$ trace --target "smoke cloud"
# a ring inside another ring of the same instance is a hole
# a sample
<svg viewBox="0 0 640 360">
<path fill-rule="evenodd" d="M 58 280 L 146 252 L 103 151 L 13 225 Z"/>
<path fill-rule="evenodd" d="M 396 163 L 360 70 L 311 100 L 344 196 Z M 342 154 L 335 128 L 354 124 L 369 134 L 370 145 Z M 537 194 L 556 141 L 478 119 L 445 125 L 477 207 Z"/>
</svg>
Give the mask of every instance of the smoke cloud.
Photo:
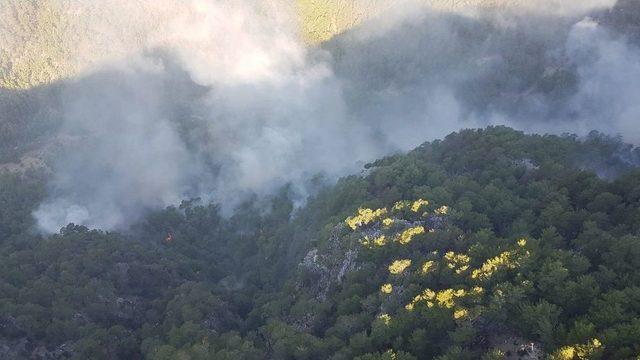
<svg viewBox="0 0 640 360">
<path fill-rule="evenodd" d="M 77 5 L 108 9 L 114 26 L 103 25 L 80 42 L 86 50 L 123 29 L 138 29 L 136 40 L 115 41 L 114 52 L 84 65 L 82 75 L 61 84 L 61 126 L 56 131 L 68 140 L 53 166 L 49 197 L 34 214 L 42 230 L 53 233 L 69 222 L 106 229 L 124 228 L 149 210 L 177 203 L 182 199 L 199 196 L 231 209 L 249 194 L 265 196 L 289 182 L 303 199 L 307 183 L 320 173 L 331 179 L 355 171 L 366 162 L 394 152 L 408 150 L 426 141 L 465 127 L 505 124 L 529 131 L 585 133 L 594 129 L 625 136 L 626 141 L 640 141 L 637 125 L 640 70 L 638 47 L 623 34 L 603 24 L 612 1 L 563 1 L 554 13 L 534 11 L 552 3 L 542 0 L 499 12 L 450 12 L 422 7 L 369 21 L 315 48 L 301 42 L 293 5 L 281 2 L 167 1 L 143 3 L 146 16 L 135 16 L 119 1 Z M 91 58 L 91 49 L 77 58 Z"/>
<path fill-rule="evenodd" d="M 287 8 L 277 3 L 256 5 L 225 2 L 191 1 L 163 5 L 180 10 L 157 33 L 144 35 L 147 42 L 140 52 L 106 61 L 65 86 L 62 97 L 65 101 L 60 132 L 70 139 L 55 164 L 50 196 L 34 214 L 41 228 L 51 233 L 69 222 L 107 229 L 123 227 L 136 220 L 145 210 L 175 204 L 185 197 L 200 196 L 220 202 L 229 210 L 249 194 L 266 195 L 290 181 L 303 193 L 303 184 L 319 173 L 334 177 L 345 172 L 374 154 L 383 154 L 385 149 L 372 149 L 365 124 L 349 123 L 340 85 L 326 61 L 311 60 Z"/>
</svg>

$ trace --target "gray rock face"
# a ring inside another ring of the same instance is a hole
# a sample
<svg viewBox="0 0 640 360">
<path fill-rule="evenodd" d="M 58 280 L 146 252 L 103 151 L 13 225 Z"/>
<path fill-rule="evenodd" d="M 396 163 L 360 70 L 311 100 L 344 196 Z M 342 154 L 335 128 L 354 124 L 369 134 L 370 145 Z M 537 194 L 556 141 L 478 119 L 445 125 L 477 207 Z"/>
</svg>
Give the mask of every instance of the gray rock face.
<svg viewBox="0 0 640 360">
<path fill-rule="evenodd" d="M 315 296 L 321 301 L 325 301 L 328 293 L 332 286 L 340 284 L 346 274 L 356 268 L 357 248 L 344 241 L 338 234 L 345 226 L 339 225 L 334 230 L 325 247 L 320 251 L 316 248 L 309 251 L 299 266 L 306 270 L 315 279 L 307 284 L 300 284 L 300 287 L 304 287 L 305 291 L 309 292 Z"/>
<path fill-rule="evenodd" d="M 500 349 L 505 355 L 505 360 L 539 360 L 544 358 L 544 352 L 540 343 L 535 342 L 510 334 L 495 334 L 490 337 L 489 342 L 492 347 L 496 349 Z"/>
<path fill-rule="evenodd" d="M 311 294 L 321 301 L 325 301 L 328 293 L 333 286 L 340 285 L 346 274 L 358 268 L 357 258 L 360 245 L 354 239 L 362 239 L 366 237 L 372 239 L 382 235 L 382 230 L 379 224 L 360 228 L 355 237 L 344 236 L 345 224 L 340 224 L 335 227 L 329 238 L 322 248 L 315 248 L 309 251 L 299 265 L 309 276 L 298 284 L 298 288 L 306 293 Z M 410 221 L 394 218 L 394 226 L 404 229 L 417 226 L 425 226 L 429 229 L 443 229 L 446 225 L 446 218 L 438 215 L 431 215 L 423 221 Z"/>
</svg>

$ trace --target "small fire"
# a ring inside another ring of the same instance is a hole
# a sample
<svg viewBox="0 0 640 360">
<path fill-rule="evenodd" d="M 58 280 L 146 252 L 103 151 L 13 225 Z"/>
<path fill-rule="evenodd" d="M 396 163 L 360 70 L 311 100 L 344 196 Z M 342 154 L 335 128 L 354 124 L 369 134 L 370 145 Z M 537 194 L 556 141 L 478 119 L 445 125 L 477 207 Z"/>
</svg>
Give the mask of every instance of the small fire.
<svg viewBox="0 0 640 360">
<path fill-rule="evenodd" d="M 169 244 L 170 243 L 174 240 L 174 236 L 172 232 L 168 232 L 166 237 L 165 239 L 165 243 Z"/>
</svg>

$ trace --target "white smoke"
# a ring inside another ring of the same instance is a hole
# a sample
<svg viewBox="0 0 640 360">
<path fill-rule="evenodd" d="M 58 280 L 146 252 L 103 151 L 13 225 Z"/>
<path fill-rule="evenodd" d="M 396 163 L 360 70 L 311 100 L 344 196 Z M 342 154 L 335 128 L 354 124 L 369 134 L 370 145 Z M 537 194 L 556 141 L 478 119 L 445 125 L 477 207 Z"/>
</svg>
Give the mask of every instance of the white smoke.
<svg viewBox="0 0 640 360">
<path fill-rule="evenodd" d="M 570 104 L 573 112 L 579 112 L 582 116 L 583 128 L 600 130 L 606 133 L 619 133 L 628 141 L 635 143 L 640 143 L 640 104 L 638 100 L 640 95 L 640 49 L 631 45 L 623 38 L 616 38 L 608 31 L 600 26 L 592 19 L 587 18 L 576 24 L 571 31 L 567 45 L 568 54 L 578 66 L 577 70 L 581 86 Z"/>
<path fill-rule="evenodd" d="M 63 95 L 65 103 L 62 133 L 77 141 L 68 145 L 63 155 L 56 163 L 50 196 L 34 214 L 41 228 L 51 233 L 69 222 L 102 228 L 118 228 L 134 222 L 145 210 L 174 204 L 187 196 L 205 196 L 230 208 L 242 200 L 243 194 L 256 193 L 264 196 L 287 182 L 299 184 L 321 172 L 335 177 L 374 155 L 384 154 L 388 149 L 374 148 L 368 139 L 366 125 L 349 124 L 339 82 L 325 61 L 310 61 L 287 7 L 277 3 L 257 4 L 195 0 L 175 3 L 164 1 L 157 8 L 177 10 L 169 22 L 157 24 L 158 32 L 145 35 L 141 49 L 160 49 L 172 60 L 130 52 L 126 58 L 116 57 L 87 72 L 87 76 L 69 84 Z M 172 87 L 182 83 L 188 91 L 203 92 L 193 98 L 177 99 L 186 96 Z M 174 82 L 178 72 L 185 72 L 186 78 Z M 183 99 L 188 110 L 180 112 Z"/>
<path fill-rule="evenodd" d="M 512 1 L 514 11 L 526 11 L 532 13 L 560 16 L 578 16 L 583 15 L 591 11 L 599 9 L 607 9 L 612 7 L 616 4 L 616 0 L 533 0 Z"/>
<path fill-rule="evenodd" d="M 139 71 L 122 76 L 111 73 L 100 74 L 76 87 L 67 90 L 64 95 L 66 101 L 63 124 L 60 131 L 73 141 L 68 143 L 62 157 L 56 161 L 55 172 L 51 185 L 50 198 L 42 204 L 35 213 L 41 227 L 48 231 L 54 231 L 69 222 L 108 229 L 129 223 L 146 208 L 155 208 L 178 202 L 188 189 L 190 179 L 197 175 L 201 169 L 192 160 L 174 125 L 163 111 L 161 87 L 154 73 Z"/>
<path fill-rule="evenodd" d="M 366 162 L 396 151 L 402 151 L 464 127 L 505 124 L 528 130 L 585 132 L 595 128 L 637 139 L 635 95 L 640 78 L 637 48 L 578 15 L 594 7 L 611 5 L 611 1 L 560 2 L 557 9 L 568 17 L 532 17 L 532 24 L 518 14 L 482 17 L 427 11 L 393 19 L 376 19 L 316 50 L 301 42 L 292 3 L 185 0 L 142 1 L 136 11 L 128 1 L 114 0 L 99 3 L 77 2 L 79 14 L 98 13 L 105 17 L 92 26 L 91 37 L 80 39 L 77 59 L 91 59 L 98 41 L 114 40 L 114 51 L 82 65 L 83 75 L 64 84 L 61 96 L 64 101 L 62 133 L 72 140 L 56 162 L 49 197 L 34 214 L 41 229 L 51 233 L 70 222 L 106 229 L 121 228 L 137 220 L 147 210 L 178 203 L 182 198 L 199 196 L 219 203 L 230 210 L 248 194 L 267 195 L 288 182 L 304 195 L 304 184 L 321 172 L 331 179 L 353 171 Z M 535 89 L 549 75 L 562 74 L 565 66 L 576 78 L 576 86 L 560 105 L 554 102 L 554 96 Z M 132 41 L 125 34 L 135 28 L 139 35 Z M 531 65 L 522 65 L 517 55 L 527 60 L 530 54 Z M 549 70 L 539 64 L 549 61 L 554 65 Z M 532 3 L 521 7 L 526 13 Z"/>
</svg>

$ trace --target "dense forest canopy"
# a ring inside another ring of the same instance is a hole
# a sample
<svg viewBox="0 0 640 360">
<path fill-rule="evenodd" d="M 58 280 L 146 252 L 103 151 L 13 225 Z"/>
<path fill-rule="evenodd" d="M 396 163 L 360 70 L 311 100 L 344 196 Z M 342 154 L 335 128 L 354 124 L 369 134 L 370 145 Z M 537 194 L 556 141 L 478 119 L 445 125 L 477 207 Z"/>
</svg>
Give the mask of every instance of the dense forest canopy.
<svg viewBox="0 0 640 360">
<path fill-rule="evenodd" d="M 125 232 L 105 232 L 71 224 L 47 238 L 34 232 L 31 211 L 43 196 L 43 179 L 37 174 L 1 175 L 0 195 L 0 358 L 297 359 L 497 359 L 508 357 L 568 359 L 635 359 L 640 353 L 640 193 L 639 150 L 596 132 L 587 137 L 527 135 L 504 126 L 463 131 L 370 164 L 362 175 L 347 177 L 313 195 L 304 206 L 295 208 L 287 186 L 269 200 L 246 201 L 231 217 L 222 216 L 218 206 L 196 199 L 152 213 Z"/>
</svg>

